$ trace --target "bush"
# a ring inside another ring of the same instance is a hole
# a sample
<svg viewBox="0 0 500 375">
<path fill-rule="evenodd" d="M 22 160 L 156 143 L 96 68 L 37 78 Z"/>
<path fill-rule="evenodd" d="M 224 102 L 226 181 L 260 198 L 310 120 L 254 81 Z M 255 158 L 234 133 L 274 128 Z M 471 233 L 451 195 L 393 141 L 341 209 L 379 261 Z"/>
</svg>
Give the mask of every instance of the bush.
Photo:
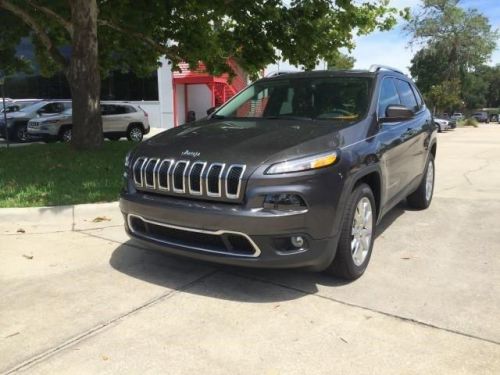
<svg viewBox="0 0 500 375">
<path fill-rule="evenodd" d="M 476 119 L 471 117 L 464 120 L 462 120 L 458 122 L 458 126 L 468 126 L 477 128 L 478 127 L 478 123 Z"/>
</svg>

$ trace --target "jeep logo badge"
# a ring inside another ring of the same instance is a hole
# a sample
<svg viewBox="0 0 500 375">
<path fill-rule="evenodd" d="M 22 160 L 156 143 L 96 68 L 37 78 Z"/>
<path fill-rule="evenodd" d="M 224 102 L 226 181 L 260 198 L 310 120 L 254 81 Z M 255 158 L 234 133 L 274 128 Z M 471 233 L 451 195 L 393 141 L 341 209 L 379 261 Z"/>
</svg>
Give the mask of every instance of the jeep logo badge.
<svg viewBox="0 0 500 375">
<path fill-rule="evenodd" d="M 200 156 L 200 152 L 197 152 L 186 150 L 185 151 L 181 153 L 181 157 L 182 156 L 199 157 Z"/>
</svg>

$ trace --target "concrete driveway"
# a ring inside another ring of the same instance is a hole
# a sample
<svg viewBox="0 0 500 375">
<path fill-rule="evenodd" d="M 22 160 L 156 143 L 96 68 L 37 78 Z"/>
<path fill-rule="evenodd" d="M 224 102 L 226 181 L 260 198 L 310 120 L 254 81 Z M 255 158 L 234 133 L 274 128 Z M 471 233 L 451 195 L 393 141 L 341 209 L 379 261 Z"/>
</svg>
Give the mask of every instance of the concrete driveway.
<svg viewBox="0 0 500 375">
<path fill-rule="evenodd" d="M 57 209 L 0 210 L 0 372 L 46 374 L 116 373 L 159 374 L 500 374 L 500 126 L 494 125 L 439 134 L 436 193 L 431 208 L 423 212 L 410 211 L 401 203 L 380 224 L 371 263 L 365 275 L 356 282 L 347 283 L 321 275 L 296 270 L 282 271 L 250 270 L 212 265 L 151 252 L 126 239 L 116 204 L 65 207 Z"/>
</svg>

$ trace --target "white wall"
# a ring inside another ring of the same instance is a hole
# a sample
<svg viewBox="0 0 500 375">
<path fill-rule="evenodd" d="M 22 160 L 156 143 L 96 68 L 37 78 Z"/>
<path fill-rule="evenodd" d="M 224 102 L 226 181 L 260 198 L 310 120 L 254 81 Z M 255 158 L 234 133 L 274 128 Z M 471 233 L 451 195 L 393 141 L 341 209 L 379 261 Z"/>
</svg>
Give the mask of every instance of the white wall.
<svg viewBox="0 0 500 375">
<path fill-rule="evenodd" d="M 188 106 L 187 111 L 191 110 L 195 111 L 196 115 L 196 119 L 198 120 L 206 116 L 206 112 L 212 105 L 211 92 L 206 84 L 192 84 L 187 86 L 188 100 Z"/>
<path fill-rule="evenodd" d="M 186 115 L 185 106 L 185 85 L 179 83 L 176 87 L 176 106 L 177 124 L 180 125 L 185 123 L 185 113 Z"/>
<path fill-rule="evenodd" d="M 163 56 L 160 60 L 162 66 L 158 68 L 158 82 L 159 108 L 158 113 L 159 119 L 157 127 L 166 128 L 170 128 L 174 126 L 173 101 L 173 81 L 172 72 L 167 60 Z"/>
<path fill-rule="evenodd" d="M 148 113 L 148 119 L 151 127 L 157 127 L 155 128 L 166 127 L 161 125 L 161 116 L 160 101 L 130 101 L 130 102 L 141 107 L 144 111 Z M 173 120 L 172 123 L 173 125 Z"/>
</svg>

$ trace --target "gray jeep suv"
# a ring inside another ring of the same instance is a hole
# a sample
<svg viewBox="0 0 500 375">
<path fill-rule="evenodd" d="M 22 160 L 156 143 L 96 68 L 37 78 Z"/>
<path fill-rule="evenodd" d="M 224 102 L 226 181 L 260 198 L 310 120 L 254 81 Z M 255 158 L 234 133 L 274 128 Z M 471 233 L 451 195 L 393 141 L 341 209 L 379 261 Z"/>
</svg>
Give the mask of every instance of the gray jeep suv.
<svg viewBox="0 0 500 375">
<path fill-rule="evenodd" d="M 241 92 L 205 119 L 168 130 L 138 145 L 127 157 L 120 206 L 125 219 L 125 229 L 136 241 L 165 252 L 221 263 L 253 267 L 309 267 L 349 279 L 360 277 L 368 266 L 376 233 L 376 225 L 389 210 L 404 199 L 414 209 L 425 209 L 431 204 L 434 182 L 436 143 L 436 129 L 430 112 L 413 82 L 401 72 L 388 68 L 377 66 L 369 71 L 321 71 L 287 74 L 259 80 Z"/>
</svg>

